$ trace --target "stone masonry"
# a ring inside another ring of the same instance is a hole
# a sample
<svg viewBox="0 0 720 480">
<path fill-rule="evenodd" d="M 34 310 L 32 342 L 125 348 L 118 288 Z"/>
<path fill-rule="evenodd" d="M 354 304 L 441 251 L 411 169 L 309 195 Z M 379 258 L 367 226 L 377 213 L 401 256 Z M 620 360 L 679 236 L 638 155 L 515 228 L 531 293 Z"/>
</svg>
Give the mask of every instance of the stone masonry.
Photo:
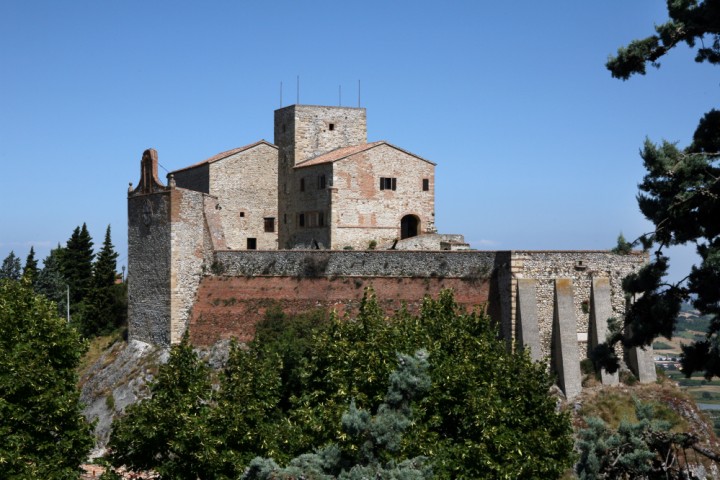
<svg viewBox="0 0 720 480">
<path fill-rule="evenodd" d="M 151 149 L 142 154 L 140 183 L 128 191 L 128 309 L 130 339 L 160 345 L 176 344 L 187 330 L 196 344 L 209 344 L 231 337 L 249 341 L 257 323 L 271 305 L 292 314 L 319 308 L 352 314 L 366 287 L 371 286 L 387 314 L 404 306 L 415 312 L 425 295 L 436 297 L 443 288 L 453 288 L 458 303 L 467 310 L 484 310 L 496 321 L 509 348 L 528 347 L 533 358 L 551 363 L 568 398 L 579 392 L 579 361 L 587 356 L 589 342 L 601 342 L 609 316 L 621 318 L 626 309 L 621 280 L 648 262 L 645 254 L 618 255 L 605 251 L 472 251 L 460 236 L 435 234 L 433 163 L 383 141 L 367 143 L 365 109 L 295 105 L 275 111 L 275 145 L 262 141 L 222 153 L 169 175 L 167 187 L 158 178 L 158 153 Z M 653 372 L 647 351 L 628 352 L 627 359 L 641 381 L 653 381 Z M 602 381 L 615 381 L 605 374 Z"/>
</svg>

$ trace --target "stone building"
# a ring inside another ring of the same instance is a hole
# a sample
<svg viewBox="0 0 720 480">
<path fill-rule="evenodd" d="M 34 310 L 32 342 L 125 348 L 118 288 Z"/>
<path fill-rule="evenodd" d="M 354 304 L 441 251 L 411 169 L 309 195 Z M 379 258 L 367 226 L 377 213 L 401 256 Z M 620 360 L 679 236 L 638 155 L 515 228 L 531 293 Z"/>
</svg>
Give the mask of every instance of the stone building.
<svg viewBox="0 0 720 480">
<path fill-rule="evenodd" d="M 275 112 L 275 142 L 279 149 L 278 188 L 279 194 L 278 211 L 281 221 L 279 244 L 281 248 L 320 248 L 341 249 L 345 248 L 364 249 L 371 245 L 391 245 L 397 240 L 434 232 L 434 170 L 435 164 L 384 141 L 367 142 L 365 109 L 357 108 L 292 105 Z"/>
<path fill-rule="evenodd" d="M 224 232 L 227 248 L 236 250 L 245 249 L 257 249 L 270 250 L 277 249 L 277 146 L 262 140 L 255 143 L 221 153 L 194 165 L 170 173 L 178 187 L 209 194 L 218 199 L 219 214 Z"/>
<path fill-rule="evenodd" d="M 499 325 L 508 343 L 528 348 L 533 359 L 548 361 L 568 398 L 581 391 L 580 361 L 594 344 L 604 341 L 608 318 L 622 318 L 626 305 L 621 278 L 640 269 L 648 261 L 643 253 L 620 255 L 605 251 L 473 251 L 457 247 L 465 245 L 461 237 L 434 233 L 434 164 L 384 141 L 367 143 L 365 109 L 295 105 L 275 111 L 275 145 L 261 141 L 216 155 L 200 163 L 171 173 L 165 186 L 158 178 L 158 153 L 151 149 L 142 154 L 140 183 L 128 191 L 128 318 L 130 339 L 161 345 L 177 344 L 186 330 L 195 344 L 209 344 L 232 336 L 246 342 L 269 306 L 277 305 L 290 314 L 320 308 L 350 313 L 357 308 L 366 286 L 373 288 L 382 307 L 389 313 L 403 307 L 415 312 L 426 295 L 437 296 L 441 289 L 452 288 L 459 304 L 466 309 L 484 309 Z M 655 379 L 650 352 L 635 348 L 627 353 L 627 361 L 642 382 Z M 604 384 L 617 382 L 617 377 L 601 371 Z"/>
</svg>

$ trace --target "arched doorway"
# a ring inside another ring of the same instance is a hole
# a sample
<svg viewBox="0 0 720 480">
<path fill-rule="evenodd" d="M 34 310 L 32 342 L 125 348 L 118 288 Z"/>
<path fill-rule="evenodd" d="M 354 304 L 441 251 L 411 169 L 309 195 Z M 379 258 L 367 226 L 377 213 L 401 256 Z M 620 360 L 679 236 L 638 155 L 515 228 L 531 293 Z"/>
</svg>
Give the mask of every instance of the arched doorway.
<svg viewBox="0 0 720 480">
<path fill-rule="evenodd" d="M 414 215 L 405 215 L 401 220 L 401 239 L 417 236 L 419 228 L 420 221 L 418 217 Z"/>
</svg>

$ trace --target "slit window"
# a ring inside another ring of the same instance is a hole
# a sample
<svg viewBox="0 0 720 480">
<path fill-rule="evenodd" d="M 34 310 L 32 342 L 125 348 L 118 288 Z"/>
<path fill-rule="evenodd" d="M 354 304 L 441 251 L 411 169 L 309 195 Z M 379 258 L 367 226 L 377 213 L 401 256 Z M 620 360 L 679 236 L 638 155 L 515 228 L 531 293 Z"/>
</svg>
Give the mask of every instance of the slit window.
<svg viewBox="0 0 720 480">
<path fill-rule="evenodd" d="M 422 182 L 422 190 L 425 191 L 429 191 L 429 179 L 423 179 Z"/>
<path fill-rule="evenodd" d="M 304 227 L 305 225 L 305 215 L 304 213 L 300 213 L 298 217 L 298 224 L 300 227 Z"/>
<path fill-rule="evenodd" d="M 392 177 L 381 177 L 380 180 L 380 190 L 391 190 L 395 191 L 396 189 L 396 178 Z"/>
<path fill-rule="evenodd" d="M 302 178 L 300 180 L 300 191 L 305 191 L 305 180 L 306 179 Z"/>
<path fill-rule="evenodd" d="M 325 189 L 326 187 L 326 176 L 324 175 L 319 175 L 318 178 L 318 189 Z"/>
</svg>

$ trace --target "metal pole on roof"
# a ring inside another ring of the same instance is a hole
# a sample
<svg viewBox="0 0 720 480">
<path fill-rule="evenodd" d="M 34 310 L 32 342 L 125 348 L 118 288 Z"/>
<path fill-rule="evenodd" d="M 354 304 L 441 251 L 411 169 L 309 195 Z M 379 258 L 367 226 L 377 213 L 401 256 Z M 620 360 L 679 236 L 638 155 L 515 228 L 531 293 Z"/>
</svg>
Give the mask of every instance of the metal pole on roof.
<svg viewBox="0 0 720 480">
<path fill-rule="evenodd" d="M 300 78 L 298 74 L 297 76 L 297 99 L 296 104 L 300 105 Z"/>
<path fill-rule="evenodd" d="M 358 82 L 358 108 L 360 108 L 361 104 L 361 93 L 360 95 L 361 89 L 361 84 L 359 79 Z"/>
<path fill-rule="evenodd" d="M 341 89 L 341 85 L 339 85 L 339 106 L 342 106 L 342 102 Z"/>
</svg>

